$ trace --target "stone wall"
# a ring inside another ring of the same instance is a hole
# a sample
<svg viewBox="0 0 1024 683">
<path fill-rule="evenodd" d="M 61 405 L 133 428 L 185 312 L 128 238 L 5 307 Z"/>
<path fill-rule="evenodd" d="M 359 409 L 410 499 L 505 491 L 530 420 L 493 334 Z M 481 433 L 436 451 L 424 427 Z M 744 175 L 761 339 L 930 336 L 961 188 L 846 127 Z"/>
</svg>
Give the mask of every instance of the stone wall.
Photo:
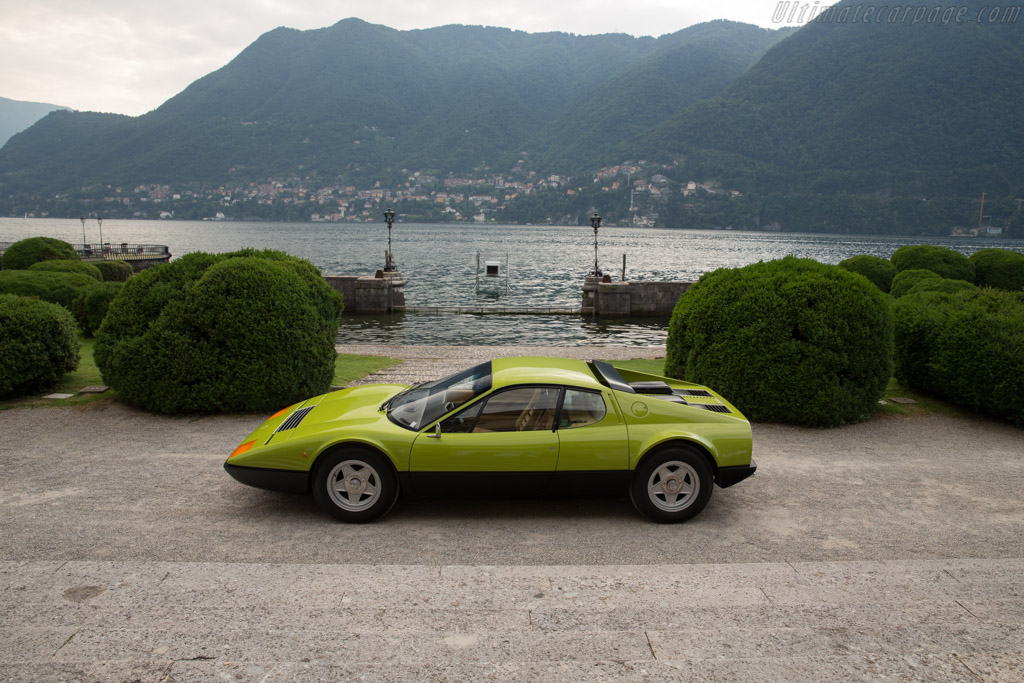
<svg viewBox="0 0 1024 683">
<path fill-rule="evenodd" d="M 679 298 L 693 284 L 690 282 L 672 281 L 605 281 L 599 277 L 587 276 L 583 288 L 582 313 L 608 317 L 652 316 L 670 316 Z"/>
<path fill-rule="evenodd" d="M 385 313 L 405 310 L 404 286 L 405 282 L 400 272 L 378 273 L 378 276 L 325 276 L 326 282 L 342 295 L 345 313 Z"/>
</svg>

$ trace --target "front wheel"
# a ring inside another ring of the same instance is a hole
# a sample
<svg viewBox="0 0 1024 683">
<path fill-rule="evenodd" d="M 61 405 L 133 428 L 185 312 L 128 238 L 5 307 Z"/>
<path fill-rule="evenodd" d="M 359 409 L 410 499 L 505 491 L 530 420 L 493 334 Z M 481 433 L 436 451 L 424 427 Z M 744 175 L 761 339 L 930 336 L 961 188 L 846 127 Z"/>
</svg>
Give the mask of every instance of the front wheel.
<svg viewBox="0 0 1024 683">
<path fill-rule="evenodd" d="M 398 496 L 397 479 L 389 462 L 382 455 L 363 449 L 347 449 L 323 455 L 317 463 L 313 484 L 313 495 L 321 509 L 342 521 L 356 523 L 369 522 L 382 516 L 394 505 Z"/>
<path fill-rule="evenodd" d="M 665 449 L 646 458 L 635 472 L 630 487 L 630 497 L 637 510 L 653 521 L 664 523 L 682 522 L 693 517 L 705 507 L 711 496 L 713 488 L 713 476 L 709 465 L 705 458 L 691 447 L 679 446 Z"/>
</svg>

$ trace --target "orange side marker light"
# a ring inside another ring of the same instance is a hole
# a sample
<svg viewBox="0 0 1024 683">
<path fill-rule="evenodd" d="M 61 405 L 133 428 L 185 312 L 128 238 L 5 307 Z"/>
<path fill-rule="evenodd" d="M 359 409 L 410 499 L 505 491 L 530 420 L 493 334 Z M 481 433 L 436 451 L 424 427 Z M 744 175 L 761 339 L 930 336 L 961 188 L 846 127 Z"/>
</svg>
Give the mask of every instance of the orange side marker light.
<svg viewBox="0 0 1024 683">
<path fill-rule="evenodd" d="M 229 457 L 229 459 L 246 452 L 252 448 L 255 444 L 256 440 L 244 443 L 236 448 Z"/>
<path fill-rule="evenodd" d="M 267 421 L 272 420 L 282 415 L 290 410 L 292 406 L 288 406 L 278 411 L 268 418 L 267 417 Z"/>
</svg>

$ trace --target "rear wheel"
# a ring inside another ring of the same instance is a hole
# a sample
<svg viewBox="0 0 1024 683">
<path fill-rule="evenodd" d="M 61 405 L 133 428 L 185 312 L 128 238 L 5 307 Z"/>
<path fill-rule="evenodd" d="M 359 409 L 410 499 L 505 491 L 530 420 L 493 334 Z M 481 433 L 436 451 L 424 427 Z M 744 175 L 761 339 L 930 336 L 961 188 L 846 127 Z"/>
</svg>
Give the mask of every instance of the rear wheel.
<svg viewBox="0 0 1024 683">
<path fill-rule="evenodd" d="M 378 453 L 363 449 L 346 449 L 321 456 L 317 463 L 313 484 L 313 495 L 320 508 L 341 521 L 357 523 L 372 521 L 387 513 L 397 500 L 398 492 L 397 479 L 389 461 Z"/>
<path fill-rule="evenodd" d="M 707 460 L 692 447 L 674 446 L 662 450 L 646 458 L 634 473 L 630 488 L 630 497 L 637 510 L 653 521 L 664 523 L 682 522 L 693 517 L 705 507 L 711 496 L 713 488 L 713 476 Z"/>
</svg>

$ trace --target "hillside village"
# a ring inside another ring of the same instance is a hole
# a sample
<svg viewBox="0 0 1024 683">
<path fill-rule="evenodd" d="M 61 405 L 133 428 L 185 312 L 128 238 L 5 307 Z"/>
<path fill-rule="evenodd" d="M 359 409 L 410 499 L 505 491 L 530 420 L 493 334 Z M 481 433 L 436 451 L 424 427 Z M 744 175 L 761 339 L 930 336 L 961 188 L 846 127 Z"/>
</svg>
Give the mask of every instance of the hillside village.
<svg viewBox="0 0 1024 683">
<path fill-rule="evenodd" d="M 673 166 L 648 164 L 645 160 L 631 161 L 599 169 L 591 178 L 540 174 L 527 168 L 524 158 L 510 172 L 498 174 L 482 171 L 475 175 L 441 177 L 428 171 L 401 171 L 405 179 L 393 184 L 377 181 L 366 187 L 343 183 L 326 183 L 315 177 L 288 177 L 210 186 L 201 183 L 145 184 L 129 187 L 109 185 L 86 187 L 77 192 L 38 199 L 39 208 L 28 216 L 91 214 L 112 218 L 209 220 L 308 220 L 316 222 L 356 222 L 379 221 L 383 208 L 394 208 L 400 220 L 448 222 L 586 224 L 591 211 L 599 211 L 609 224 L 645 227 L 661 226 L 659 210 L 670 197 L 686 198 L 687 202 L 698 202 L 701 195 L 743 196 L 738 190 L 722 191 L 713 184 L 672 180 Z"/>
</svg>

